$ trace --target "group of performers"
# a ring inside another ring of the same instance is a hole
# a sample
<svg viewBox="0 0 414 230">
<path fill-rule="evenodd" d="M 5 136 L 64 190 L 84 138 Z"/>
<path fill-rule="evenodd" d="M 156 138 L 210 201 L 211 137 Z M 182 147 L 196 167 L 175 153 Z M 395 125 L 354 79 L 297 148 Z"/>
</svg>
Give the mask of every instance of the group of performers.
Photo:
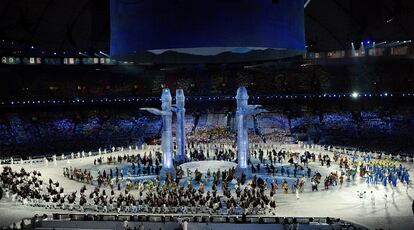
<svg viewBox="0 0 414 230">
<path fill-rule="evenodd" d="M 381 183 L 386 187 L 388 183 L 391 185 L 396 188 L 398 180 L 405 184 L 409 184 L 410 177 L 409 172 L 409 168 L 403 167 L 402 164 L 398 164 L 396 161 L 388 160 L 371 160 L 360 163 L 360 172 L 361 176 L 365 176 L 367 184 L 374 184 Z"/>
<path fill-rule="evenodd" d="M 403 165 L 394 160 L 388 159 L 376 159 L 372 157 L 369 153 L 364 153 L 360 158 L 355 154 L 351 156 L 351 163 L 349 160 L 349 156 L 344 154 L 336 154 L 339 159 L 339 165 L 341 170 L 345 167 L 346 173 L 342 170 L 342 175 L 347 175 L 347 181 L 354 180 L 356 175 L 359 170 L 359 175 L 361 178 L 365 178 L 366 183 L 369 185 L 373 185 L 382 184 L 386 186 L 389 184 L 396 188 L 398 180 L 402 183 L 408 186 L 410 182 L 409 167 L 403 167 Z"/>
</svg>

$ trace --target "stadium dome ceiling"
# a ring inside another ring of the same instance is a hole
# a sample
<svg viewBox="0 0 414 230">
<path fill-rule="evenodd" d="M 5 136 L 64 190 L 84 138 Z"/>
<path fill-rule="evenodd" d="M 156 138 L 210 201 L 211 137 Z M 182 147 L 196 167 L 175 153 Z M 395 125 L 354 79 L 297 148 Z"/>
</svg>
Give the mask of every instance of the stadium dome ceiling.
<svg viewBox="0 0 414 230">
<path fill-rule="evenodd" d="M 13 41 L 16 46 L 21 45 L 28 49 L 32 47 L 48 50 L 101 50 L 109 46 L 109 1 L 103 0 L 2 0 L 0 7 L 0 39 L 5 40 L 8 45 Z"/>
<path fill-rule="evenodd" d="M 0 37 L 1 47 L 24 48 L 29 49 L 33 47 L 48 50 L 79 50 L 92 51 L 109 49 L 110 30 L 109 9 L 109 0 L 72 0 L 68 1 L 52 0 L 2 0 L 0 7 Z M 348 49 L 350 42 L 373 41 L 378 43 L 384 41 L 410 40 L 414 38 L 414 1 L 409 0 L 304 0 L 305 10 L 305 25 L 307 45 L 312 50 L 325 50 Z M 136 0 L 124 0 L 128 1 L 138 1 Z"/>
<path fill-rule="evenodd" d="M 410 40 L 414 38 L 414 1 L 410 0 L 311 0 L 305 8 L 305 22 L 306 38 L 308 45 L 317 50 L 351 49 L 350 42 L 358 43 L 362 41 L 374 41 L 378 43 L 386 41 Z"/>
</svg>

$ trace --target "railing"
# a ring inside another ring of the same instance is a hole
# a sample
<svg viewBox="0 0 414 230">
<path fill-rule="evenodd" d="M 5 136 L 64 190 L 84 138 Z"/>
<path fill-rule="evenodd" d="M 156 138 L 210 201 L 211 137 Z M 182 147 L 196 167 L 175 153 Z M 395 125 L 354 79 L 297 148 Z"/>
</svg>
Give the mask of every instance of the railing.
<svg viewBox="0 0 414 230">
<path fill-rule="evenodd" d="M 408 41 L 383 43 L 367 47 L 362 46 L 358 49 L 340 50 L 336 50 L 324 52 L 308 52 L 303 55 L 305 59 L 319 60 L 324 59 L 354 58 L 369 57 L 412 57 L 414 53 L 413 47 L 411 45 L 411 40 Z M 94 66 L 106 66 L 129 65 L 141 65 L 137 63 L 125 61 L 117 61 L 111 58 L 93 57 L 84 58 L 74 57 L 42 57 L 38 56 L 27 56 L 23 57 L 17 56 L 2 56 L 0 60 L 0 65 L 54 65 L 75 66 L 79 65 Z"/>
<path fill-rule="evenodd" d="M 414 51 L 413 46 L 407 45 L 401 45 L 404 43 L 411 43 L 411 39 L 410 41 L 390 43 L 396 45 L 393 47 L 383 44 L 378 46 L 366 47 L 361 46 L 361 48 L 356 50 L 355 49 L 345 50 L 339 50 L 323 52 L 307 52 L 304 56 L 305 59 L 316 60 L 324 60 L 346 58 L 352 58 L 375 57 L 405 57 L 409 58 L 414 56 Z"/>
<path fill-rule="evenodd" d="M 312 144 L 308 144 L 304 142 L 298 142 L 298 143 L 302 148 L 311 150 L 314 149 L 321 149 L 332 152 L 338 152 L 345 153 L 349 155 L 352 155 L 356 153 L 359 154 L 365 151 L 359 151 L 359 149 L 357 148 L 341 146 L 322 145 Z M 375 152 L 375 154 L 371 157 L 378 159 L 390 159 L 402 162 L 414 163 L 414 155 L 408 153 L 401 155 L 394 155 L 389 153 L 383 152 Z"/>
<path fill-rule="evenodd" d="M 82 158 L 95 156 L 106 155 L 104 154 L 126 151 L 136 151 L 145 149 L 143 145 L 132 147 L 133 146 L 124 147 L 126 146 L 116 147 L 111 148 L 113 149 L 108 149 L 99 150 L 95 152 L 90 151 L 86 153 L 85 151 L 80 152 L 68 154 L 62 154 L 59 156 L 55 155 L 39 156 L 29 157 L 28 161 L 21 158 L 18 160 L 13 158 L 3 159 L 0 160 L 0 165 L 12 164 L 15 165 L 25 165 L 46 163 L 45 158 L 49 163 L 55 159 L 56 157 L 56 161 L 69 160 Z M 308 144 L 304 142 L 298 142 L 298 147 L 311 150 L 314 149 L 324 150 L 332 152 L 339 152 L 346 153 L 350 155 L 360 151 L 356 148 L 340 146 L 320 145 L 312 144 Z M 384 152 L 376 152 L 374 158 L 381 159 L 390 159 L 395 160 L 401 162 L 414 163 L 414 156 L 410 154 L 398 155 L 388 154 Z"/>
<path fill-rule="evenodd" d="M 94 105 L 123 104 L 150 103 L 154 103 L 159 102 L 159 97 L 154 96 L 144 97 L 120 96 L 115 97 L 86 97 L 75 99 L 71 98 L 47 99 L 41 98 L 21 99 L 11 99 L 0 101 L 0 107 L 7 107 L 18 108 L 25 107 L 48 106 L 65 106 L 69 105 L 74 106 L 88 105 L 92 104 Z M 405 98 L 409 99 L 414 97 L 414 92 L 373 93 L 371 92 L 350 93 L 338 92 L 330 92 L 326 93 L 296 93 L 284 94 L 280 93 L 274 94 L 261 94 L 251 95 L 250 98 L 254 101 L 294 100 L 319 100 L 350 99 L 354 100 L 357 98 L 363 99 L 380 98 L 386 99 L 399 98 Z M 215 101 L 226 102 L 234 101 L 235 96 L 229 95 L 199 96 L 190 96 L 186 96 L 186 101 L 195 103 L 206 102 L 210 103 Z M 175 100 L 173 97 L 173 103 Z"/>
<path fill-rule="evenodd" d="M 56 159 L 56 161 L 69 160 L 83 158 L 103 155 L 111 153 L 126 151 L 137 151 L 143 149 L 143 145 L 139 146 L 135 146 L 135 149 L 131 146 L 126 147 L 124 146 L 118 147 L 114 147 L 110 149 L 102 149 L 104 150 L 99 149 L 98 151 L 92 152 L 93 151 L 86 152 L 82 151 L 82 152 L 73 153 L 69 154 L 53 155 L 47 155 L 28 157 L 27 161 L 22 158 L 18 159 L 13 158 L 13 157 L 5 159 L 0 159 L 0 165 L 10 164 L 17 165 L 28 165 L 33 164 L 46 163 L 45 159 L 49 163 L 53 163 L 54 159 Z"/>
<path fill-rule="evenodd" d="M 43 223 L 50 222 L 56 224 L 74 221 L 78 222 L 103 221 L 112 221 L 119 222 L 123 221 L 138 222 L 152 222 L 173 223 L 177 223 L 183 220 L 194 223 L 217 223 L 240 224 L 278 224 L 289 225 L 293 224 L 308 225 L 316 225 L 329 226 L 335 224 L 339 225 L 341 230 L 350 228 L 355 229 L 368 229 L 366 227 L 340 219 L 329 217 L 286 217 L 246 215 L 225 215 L 227 216 L 219 215 L 179 214 L 129 214 L 131 215 L 123 214 L 120 215 L 116 214 L 80 214 L 55 213 L 46 219 L 38 220 L 33 227 L 41 227 Z"/>
</svg>

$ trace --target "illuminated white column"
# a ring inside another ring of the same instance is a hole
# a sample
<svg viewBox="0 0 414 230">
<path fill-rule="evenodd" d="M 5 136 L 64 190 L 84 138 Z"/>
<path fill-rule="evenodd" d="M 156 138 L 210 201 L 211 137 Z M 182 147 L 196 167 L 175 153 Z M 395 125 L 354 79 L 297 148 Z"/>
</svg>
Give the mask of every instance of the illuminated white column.
<svg viewBox="0 0 414 230">
<path fill-rule="evenodd" d="M 237 130 L 237 154 L 238 158 L 237 162 L 238 162 L 236 170 L 236 176 L 240 177 L 244 173 L 248 178 L 251 174 L 247 162 L 249 155 L 248 130 L 246 123 L 246 118 L 250 116 L 258 114 L 267 111 L 260 108 L 260 105 L 248 105 L 248 101 L 249 97 L 247 91 L 245 87 L 238 87 L 236 98 L 237 102 L 236 118 Z"/>
<path fill-rule="evenodd" d="M 177 89 L 176 92 L 176 106 L 175 111 L 177 116 L 176 133 L 177 150 L 176 157 L 176 161 L 179 162 L 184 162 L 188 160 L 187 158 L 185 146 L 186 146 L 185 127 L 185 98 L 184 93 L 182 89 Z"/>
<path fill-rule="evenodd" d="M 167 173 L 175 177 L 175 171 L 172 160 L 172 113 L 171 102 L 172 100 L 169 88 L 164 88 L 162 92 L 161 100 L 162 104 L 161 106 L 161 110 L 153 108 L 141 108 L 141 110 L 144 110 L 156 115 L 158 115 L 162 117 L 163 124 L 162 129 L 161 145 L 161 149 L 163 153 L 163 166 L 160 175 L 161 178 L 165 177 Z"/>
</svg>

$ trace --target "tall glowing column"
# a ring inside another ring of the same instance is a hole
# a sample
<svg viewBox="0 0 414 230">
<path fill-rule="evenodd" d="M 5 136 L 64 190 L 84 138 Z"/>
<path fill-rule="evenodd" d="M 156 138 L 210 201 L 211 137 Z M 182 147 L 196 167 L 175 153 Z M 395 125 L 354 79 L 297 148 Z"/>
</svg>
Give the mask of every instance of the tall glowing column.
<svg viewBox="0 0 414 230">
<path fill-rule="evenodd" d="M 256 115 L 267 110 L 261 109 L 261 105 L 248 105 L 248 100 L 249 96 L 245 87 L 238 87 L 236 98 L 237 102 L 236 118 L 237 132 L 237 149 L 238 157 L 237 162 L 238 162 L 236 170 L 236 176 L 240 177 L 244 173 L 248 178 L 251 174 L 247 164 L 249 147 L 248 138 L 248 128 L 246 124 L 246 118 L 252 115 Z"/>
<path fill-rule="evenodd" d="M 160 175 L 161 178 L 165 178 L 167 173 L 168 173 L 175 178 L 175 171 L 172 160 L 172 109 L 171 102 L 172 100 L 169 88 L 164 88 L 162 91 L 161 102 L 162 102 L 161 106 L 161 110 L 153 108 L 141 108 L 141 110 L 144 110 L 156 115 L 162 116 L 163 127 L 162 128 L 161 145 L 161 149 L 163 153 L 163 166 Z"/>
<path fill-rule="evenodd" d="M 185 98 L 184 93 L 182 89 L 177 89 L 176 92 L 176 106 L 175 110 L 177 117 L 176 131 L 176 135 L 177 149 L 176 158 L 175 158 L 177 162 L 184 162 L 188 160 L 186 153 L 185 146 L 186 146 L 185 129 Z"/>
</svg>

